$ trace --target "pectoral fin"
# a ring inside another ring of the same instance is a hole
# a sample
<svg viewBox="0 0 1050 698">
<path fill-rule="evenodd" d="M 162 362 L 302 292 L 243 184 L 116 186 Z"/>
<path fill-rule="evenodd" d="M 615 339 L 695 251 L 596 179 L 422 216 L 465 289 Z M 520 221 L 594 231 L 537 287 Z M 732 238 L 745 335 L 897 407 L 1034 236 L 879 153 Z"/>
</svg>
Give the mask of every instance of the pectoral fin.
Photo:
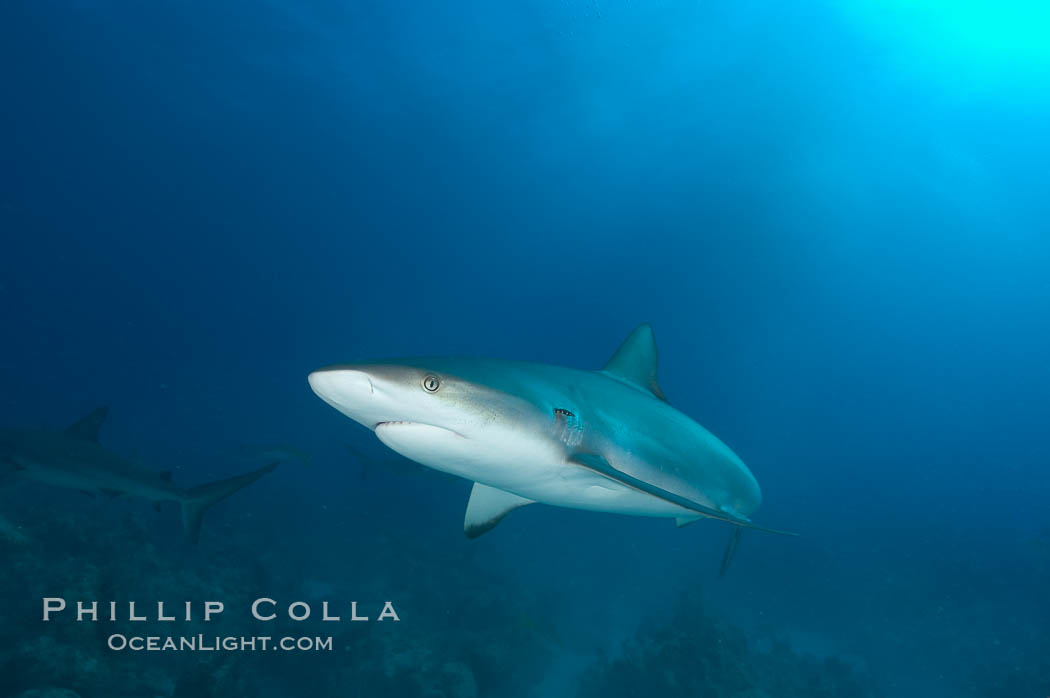
<svg viewBox="0 0 1050 698">
<path fill-rule="evenodd" d="M 797 535 L 788 532 L 767 528 L 754 524 L 749 521 L 726 512 L 714 509 L 664 489 L 635 477 L 615 468 L 601 455 L 589 453 L 578 453 L 571 458 L 570 462 L 598 473 L 623 484 L 698 513 L 704 516 L 724 521 L 738 526 L 787 535 Z"/>
<path fill-rule="evenodd" d="M 494 528 L 510 511 L 534 502 L 534 501 L 509 492 L 475 482 L 473 486 L 466 510 L 464 522 L 464 532 L 470 538 L 475 538 Z"/>
</svg>

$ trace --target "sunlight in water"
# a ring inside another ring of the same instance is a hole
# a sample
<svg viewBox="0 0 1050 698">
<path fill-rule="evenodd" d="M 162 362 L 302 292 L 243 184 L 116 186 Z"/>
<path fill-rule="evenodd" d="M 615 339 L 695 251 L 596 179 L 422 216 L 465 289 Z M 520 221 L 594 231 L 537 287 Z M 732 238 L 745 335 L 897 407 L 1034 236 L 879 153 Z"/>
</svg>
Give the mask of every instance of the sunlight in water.
<svg viewBox="0 0 1050 698">
<path fill-rule="evenodd" d="M 907 54 L 906 59 L 917 70 L 935 73 L 938 79 L 969 83 L 973 86 L 1018 86 L 1035 83 L 1045 85 L 1050 79 L 1050 2 L 1029 0 L 855 0 L 853 4 L 867 24 L 876 28 L 889 41 L 900 44 Z"/>
</svg>

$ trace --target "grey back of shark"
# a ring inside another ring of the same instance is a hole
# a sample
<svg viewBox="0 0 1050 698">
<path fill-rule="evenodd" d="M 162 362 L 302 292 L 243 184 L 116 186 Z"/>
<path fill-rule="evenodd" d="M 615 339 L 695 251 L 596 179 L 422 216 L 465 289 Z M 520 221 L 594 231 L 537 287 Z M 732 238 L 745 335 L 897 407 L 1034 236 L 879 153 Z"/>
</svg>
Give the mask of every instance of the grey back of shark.
<svg viewBox="0 0 1050 698">
<path fill-rule="evenodd" d="M 62 431 L 39 429 L 0 429 L 0 459 L 9 474 L 49 485 L 75 489 L 90 494 L 103 494 L 109 496 L 133 496 L 156 502 L 171 501 L 181 505 L 184 530 L 188 540 L 194 543 L 198 541 L 203 514 L 211 506 L 273 470 L 278 464 L 274 463 L 237 476 L 187 489 L 180 488 L 173 483 L 171 472 L 157 472 L 141 468 L 99 444 L 98 433 L 108 414 L 108 407 L 100 407 Z"/>
<path fill-rule="evenodd" d="M 741 527 L 779 532 L 756 525 L 749 518 L 761 503 L 761 491 L 752 473 L 734 452 L 701 425 L 668 404 L 657 382 L 657 352 L 651 326 L 641 325 L 625 341 L 600 372 L 531 363 L 490 359 L 426 358 L 332 366 L 311 373 L 310 386 L 325 401 L 350 418 L 373 430 L 381 441 L 400 454 L 427 466 L 475 481 L 465 516 L 464 530 L 471 538 L 490 530 L 511 510 L 534 502 L 599 511 L 672 518 L 681 526 L 706 517 L 727 522 L 736 527 L 723 560 L 723 572 L 736 550 Z"/>
</svg>

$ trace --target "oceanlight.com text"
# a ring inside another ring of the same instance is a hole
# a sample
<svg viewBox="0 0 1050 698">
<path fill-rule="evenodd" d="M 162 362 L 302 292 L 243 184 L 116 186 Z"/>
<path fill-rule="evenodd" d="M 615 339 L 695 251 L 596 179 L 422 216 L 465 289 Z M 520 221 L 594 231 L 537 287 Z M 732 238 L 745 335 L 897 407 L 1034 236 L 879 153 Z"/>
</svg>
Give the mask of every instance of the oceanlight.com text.
<svg viewBox="0 0 1050 698">
<path fill-rule="evenodd" d="M 333 651 L 333 638 L 329 636 L 274 637 L 270 636 L 211 636 L 202 634 L 181 636 L 129 636 L 117 633 L 109 636 L 107 640 L 107 647 L 114 651 L 203 651 L 207 652 L 218 651 L 234 652 L 239 651 L 281 651 L 290 652 Z"/>
</svg>

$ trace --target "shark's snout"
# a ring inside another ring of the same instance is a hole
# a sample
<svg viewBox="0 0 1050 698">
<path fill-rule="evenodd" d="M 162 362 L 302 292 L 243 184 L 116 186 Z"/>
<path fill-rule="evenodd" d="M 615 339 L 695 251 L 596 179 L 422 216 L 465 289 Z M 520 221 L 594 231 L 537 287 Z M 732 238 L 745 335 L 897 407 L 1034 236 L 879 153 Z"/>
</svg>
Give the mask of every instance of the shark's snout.
<svg viewBox="0 0 1050 698">
<path fill-rule="evenodd" d="M 375 395 L 375 387 L 369 375 L 363 371 L 351 369 L 320 369 L 309 374 L 308 379 L 310 386 L 317 395 L 330 404 L 337 407 L 366 400 Z"/>
<path fill-rule="evenodd" d="M 370 428 L 374 428 L 378 422 L 404 419 L 404 392 L 396 381 L 387 380 L 383 374 L 357 366 L 336 366 L 317 370 L 309 374 L 308 381 L 313 391 L 327 403 L 348 417 Z"/>
</svg>

